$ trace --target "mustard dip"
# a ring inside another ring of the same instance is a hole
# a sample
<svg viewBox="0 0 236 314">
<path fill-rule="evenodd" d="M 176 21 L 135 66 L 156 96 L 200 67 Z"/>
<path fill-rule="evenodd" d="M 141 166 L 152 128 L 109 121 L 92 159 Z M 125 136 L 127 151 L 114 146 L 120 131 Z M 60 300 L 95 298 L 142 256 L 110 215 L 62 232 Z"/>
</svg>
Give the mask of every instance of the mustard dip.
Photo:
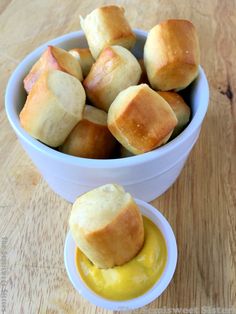
<svg viewBox="0 0 236 314">
<path fill-rule="evenodd" d="M 156 225 L 147 218 L 143 217 L 145 237 L 143 246 L 139 253 L 131 260 L 123 265 L 114 267 L 109 269 L 98 269 L 77 247 L 76 252 L 76 263 L 77 269 L 80 275 L 89 288 L 102 297 L 112 300 L 128 300 L 139 296 L 143 294 L 153 286 L 161 276 L 165 267 L 167 259 L 167 250 L 165 240 L 162 234 Z"/>
</svg>

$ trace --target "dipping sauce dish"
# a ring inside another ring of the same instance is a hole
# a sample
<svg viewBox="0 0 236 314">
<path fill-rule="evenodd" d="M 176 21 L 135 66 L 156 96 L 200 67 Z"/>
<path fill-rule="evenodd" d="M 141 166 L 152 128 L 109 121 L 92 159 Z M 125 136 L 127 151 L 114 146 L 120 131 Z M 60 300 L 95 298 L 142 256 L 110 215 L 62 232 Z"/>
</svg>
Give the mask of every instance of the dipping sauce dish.
<svg viewBox="0 0 236 314">
<path fill-rule="evenodd" d="M 165 241 L 163 235 L 154 223 L 143 215 L 145 237 L 143 246 L 137 255 L 128 262 L 123 265 L 107 269 L 103 269 L 97 268 L 77 247 L 75 256 L 77 269 L 84 282 L 95 292 L 101 296 L 111 300 L 128 300 L 139 296 L 143 294 L 153 286 L 160 278 L 165 268 L 167 259 L 167 251 Z"/>
<path fill-rule="evenodd" d="M 152 226 L 150 230 L 149 222 L 157 227 L 157 235 L 149 234 L 151 242 L 153 235 L 162 247 L 161 252 L 157 252 L 157 256 L 159 254 L 158 264 L 161 265 L 159 271 L 156 272 L 154 283 L 150 283 L 150 288 L 146 284 L 147 291 L 142 290 L 136 291 L 136 295 L 127 294 L 126 296 L 118 294 L 116 295 L 114 291 L 110 291 L 109 295 L 104 298 L 104 292 L 97 293 L 86 284 L 86 279 L 84 280 L 80 274 L 77 266 L 78 264 L 76 260 L 81 257 L 77 250 L 76 245 L 72 237 L 70 232 L 68 232 L 66 239 L 64 251 L 64 260 L 68 276 L 73 285 L 78 292 L 92 303 L 101 307 L 114 310 L 129 310 L 141 307 L 151 302 L 155 299 L 165 290 L 172 278 L 176 267 L 177 259 L 177 247 L 174 234 L 168 222 L 159 211 L 148 203 L 136 199 L 135 201 L 139 207 L 142 213 L 142 215 L 148 218 L 144 224 L 149 225 L 150 233 L 153 231 Z M 129 263 L 136 263 L 135 258 L 139 258 L 139 254 Z M 127 284 L 125 293 L 128 293 L 129 288 Z M 89 261 L 85 261 L 86 267 L 90 267 L 88 265 Z M 153 264 L 152 263 L 146 266 L 152 268 Z M 146 248 L 149 249 L 148 247 L 149 243 L 146 243 Z M 126 265 L 122 266 L 128 267 L 129 261 Z M 112 273 L 109 274 L 111 281 Z M 143 250 L 145 250 L 145 242 L 144 244 Z M 139 253 L 142 254 L 142 249 Z M 124 300 L 126 297 L 129 299 Z M 158 234 L 159 231 L 162 234 Z M 107 271 L 113 271 L 111 269 Z M 122 298 L 123 300 L 118 300 Z"/>
</svg>

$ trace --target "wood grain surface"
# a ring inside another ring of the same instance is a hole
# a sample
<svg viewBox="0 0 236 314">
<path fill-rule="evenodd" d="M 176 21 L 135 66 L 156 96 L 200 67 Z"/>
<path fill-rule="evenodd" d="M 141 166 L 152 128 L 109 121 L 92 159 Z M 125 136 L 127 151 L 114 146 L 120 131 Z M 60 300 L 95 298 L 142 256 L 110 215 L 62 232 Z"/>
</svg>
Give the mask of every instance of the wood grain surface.
<svg viewBox="0 0 236 314">
<path fill-rule="evenodd" d="M 111 2 L 123 5 L 132 27 L 147 30 L 163 19 L 170 18 L 188 18 L 195 24 L 199 34 L 201 49 L 201 63 L 206 72 L 210 87 L 210 103 L 200 137 L 191 154 L 184 169 L 176 183 L 162 196 L 152 203 L 167 217 L 173 228 L 177 238 L 179 253 L 178 263 L 175 275 L 168 289 L 153 303 L 131 313 L 198 313 L 236 313 L 236 127 L 236 109 L 235 105 L 236 85 L 236 4 L 234 0 L 217 1 L 125 0 Z M 85 15 L 98 6 L 109 3 L 109 1 L 40 0 L 36 1 L 24 0 L 0 0 L 0 92 L 1 96 L 0 119 L 0 219 L 1 249 L 1 313 L 75 313 L 88 314 L 99 313 L 103 314 L 112 312 L 94 306 L 80 296 L 71 285 L 65 271 L 63 259 L 64 240 L 68 227 L 67 223 L 71 205 L 52 192 L 23 150 L 8 122 L 4 109 L 4 95 L 7 82 L 13 70 L 26 55 L 38 46 L 48 40 L 63 34 L 80 29 L 79 15 Z"/>
</svg>

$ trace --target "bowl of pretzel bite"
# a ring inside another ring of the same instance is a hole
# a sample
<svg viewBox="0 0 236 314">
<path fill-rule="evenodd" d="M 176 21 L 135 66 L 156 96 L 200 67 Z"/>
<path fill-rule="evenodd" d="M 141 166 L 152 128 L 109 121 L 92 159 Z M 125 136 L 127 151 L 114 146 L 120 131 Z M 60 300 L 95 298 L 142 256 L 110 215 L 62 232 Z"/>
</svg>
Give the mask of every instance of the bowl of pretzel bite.
<svg viewBox="0 0 236 314">
<path fill-rule="evenodd" d="M 200 51 L 197 31 L 191 21 L 178 19 L 163 20 L 148 31 L 132 29 L 122 7 L 110 5 L 95 9 L 85 17 L 80 17 L 81 31 L 73 32 L 54 39 L 42 45 L 29 54 L 17 67 L 8 82 L 5 99 L 6 112 L 11 125 L 24 149 L 53 191 L 68 201 L 73 202 L 80 195 L 102 184 L 113 183 L 120 184 L 135 197 L 149 202 L 162 194 L 173 184 L 179 175 L 192 149 L 198 138 L 207 109 L 209 97 L 209 90 L 206 76 L 200 64 Z"/>
</svg>

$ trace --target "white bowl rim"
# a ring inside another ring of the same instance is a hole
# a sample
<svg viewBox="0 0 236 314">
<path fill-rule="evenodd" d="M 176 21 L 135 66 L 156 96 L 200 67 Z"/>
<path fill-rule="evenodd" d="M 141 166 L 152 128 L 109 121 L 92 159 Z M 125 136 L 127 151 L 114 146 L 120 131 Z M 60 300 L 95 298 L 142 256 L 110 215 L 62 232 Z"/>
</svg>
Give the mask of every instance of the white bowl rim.
<svg viewBox="0 0 236 314">
<path fill-rule="evenodd" d="M 153 287 L 144 294 L 134 299 L 123 301 L 114 301 L 106 299 L 98 295 L 89 288 L 87 286 L 80 277 L 77 271 L 75 263 L 75 253 L 76 245 L 73 239 L 70 230 L 67 234 L 64 249 L 64 261 L 67 274 L 74 288 L 85 298 L 97 306 L 112 310 L 118 311 L 133 310 L 145 306 L 153 301 L 162 294 L 169 284 L 174 274 L 177 263 L 177 255 L 178 255 L 176 241 L 174 233 L 167 219 L 153 206 L 139 199 L 135 199 L 135 201 L 140 207 L 142 214 L 145 215 L 157 225 L 165 239 L 168 252 L 166 267 L 161 277 Z M 149 215 L 156 218 L 155 222 Z"/>
<path fill-rule="evenodd" d="M 13 95 L 12 91 L 17 77 L 24 67 L 35 58 L 35 55 L 42 53 L 45 48 L 49 45 L 57 45 L 74 38 L 84 36 L 84 31 L 76 31 L 78 32 L 73 32 L 60 36 L 45 43 L 37 48 L 25 57 L 16 68 L 12 74 L 8 82 L 5 95 L 5 107 L 8 119 L 12 127 L 15 131 L 19 138 L 25 141 L 36 150 L 54 159 L 56 159 L 63 163 L 68 164 L 79 165 L 88 168 L 117 168 L 128 167 L 134 164 L 138 164 L 145 163 L 169 153 L 181 144 L 186 138 L 191 136 L 198 127 L 199 127 L 203 120 L 207 110 L 209 98 L 209 88 L 206 76 L 201 66 L 199 68 L 199 76 L 203 82 L 206 94 L 205 97 L 205 102 L 199 106 L 194 116 L 189 124 L 181 134 L 167 144 L 149 152 L 142 154 L 125 158 L 105 159 L 94 159 L 71 156 L 58 151 L 45 145 L 29 135 L 20 125 L 19 121 L 19 117 L 13 109 Z M 135 35 L 146 37 L 148 32 L 134 28 Z"/>
</svg>

